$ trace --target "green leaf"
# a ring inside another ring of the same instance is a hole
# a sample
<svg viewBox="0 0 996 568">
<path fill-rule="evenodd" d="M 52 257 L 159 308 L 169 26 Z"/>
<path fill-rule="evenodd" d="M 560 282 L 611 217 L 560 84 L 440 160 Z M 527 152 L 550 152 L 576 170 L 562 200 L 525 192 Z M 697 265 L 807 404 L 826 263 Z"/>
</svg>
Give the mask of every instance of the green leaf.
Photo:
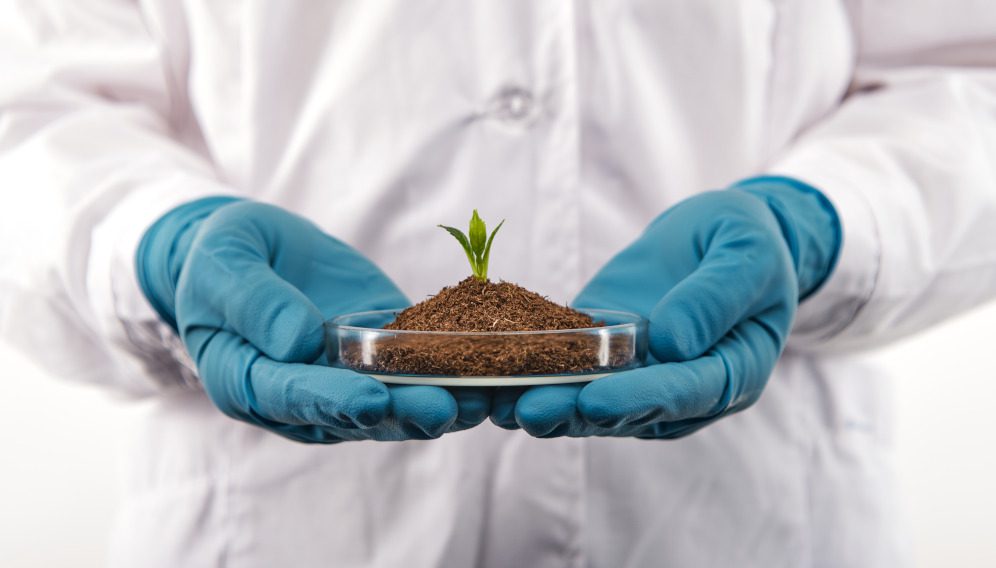
<svg viewBox="0 0 996 568">
<path fill-rule="evenodd" d="M 487 275 L 490 251 L 493 240 L 495 235 L 504 223 L 504 218 L 494 230 L 493 230 L 488 238 L 481 262 L 482 271 L 483 275 L 482 279 L 487 279 Z"/>
<path fill-rule="evenodd" d="M 478 264 L 472 249 L 470 242 L 465 234 L 458 229 L 448 226 L 438 225 L 439 227 L 444 229 L 457 239 L 463 248 L 471 265 L 473 274 L 477 277 L 479 269 Z"/>
<path fill-rule="evenodd" d="M 469 223 L 469 238 L 471 249 L 476 259 L 481 260 L 485 246 L 485 240 L 487 235 L 486 226 L 482 219 L 480 218 L 475 208 Z"/>
<path fill-rule="evenodd" d="M 469 236 L 458 229 L 442 225 L 437 226 L 446 230 L 460 243 L 464 250 L 472 269 L 473 276 L 481 281 L 487 281 L 488 264 L 493 238 L 504 223 L 503 219 L 488 237 L 486 225 L 479 215 L 476 209 L 474 209 L 470 220 L 468 232 Z"/>
</svg>

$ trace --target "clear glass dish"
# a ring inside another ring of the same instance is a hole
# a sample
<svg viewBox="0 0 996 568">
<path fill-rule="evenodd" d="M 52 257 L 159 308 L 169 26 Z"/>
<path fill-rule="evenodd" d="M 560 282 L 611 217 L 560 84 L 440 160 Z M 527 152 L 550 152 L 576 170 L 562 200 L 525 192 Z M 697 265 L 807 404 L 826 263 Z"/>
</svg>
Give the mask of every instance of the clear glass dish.
<svg viewBox="0 0 996 568">
<path fill-rule="evenodd" d="M 587 382 L 615 372 L 643 366 L 647 350 L 647 322 L 642 316 L 626 312 L 590 309 L 582 311 L 602 325 L 591 328 L 545 331 L 487 332 L 451 332 L 387 330 L 382 327 L 394 320 L 399 310 L 383 310 L 353 313 L 332 318 L 325 323 L 327 356 L 331 365 L 352 369 L 388 383 L 464 386 L 524 385 Z"/>
</svg>

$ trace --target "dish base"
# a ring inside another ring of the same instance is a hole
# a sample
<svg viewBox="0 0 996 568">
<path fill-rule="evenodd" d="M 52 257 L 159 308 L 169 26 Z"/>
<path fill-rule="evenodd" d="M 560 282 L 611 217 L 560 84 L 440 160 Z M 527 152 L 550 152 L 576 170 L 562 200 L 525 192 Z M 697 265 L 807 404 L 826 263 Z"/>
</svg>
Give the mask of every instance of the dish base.
<svg viewBox="0 0 996 568">
<path fill-rule="evenodd" d="M 387 375 L 368 373 L 363 374 L 388 384 L 443 386 L 492 387 L 501 386 L 522 386 L 545 385 L 589 382 L 609 376 L 615 373 L 595 373 L 583 375 L 546 375 L 491 377 L 479 376 L 457 377 L 410 376 L 400 375 Z"/>
</svg>

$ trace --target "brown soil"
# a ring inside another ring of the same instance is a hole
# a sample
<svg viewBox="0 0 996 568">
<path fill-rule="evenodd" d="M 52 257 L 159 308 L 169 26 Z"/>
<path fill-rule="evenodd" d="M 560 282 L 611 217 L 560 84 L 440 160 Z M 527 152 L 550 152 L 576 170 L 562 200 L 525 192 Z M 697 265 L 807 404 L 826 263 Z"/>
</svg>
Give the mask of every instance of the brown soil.
<svg viewBox="0 0 996 568">
<path fill-rule="evenodd" d="M 361 344 L 344 345 L 340 356 L 352 367 L 372 372 L 469 376 L 498 376 L 573 373 L 592 371 L 626 364 L 633 352 L 625 345 L 613 343 L 607 353 L 600 353 L 598 336 L 581 336 L 560 334 L 480 335 L 456 337 L 444 335 L 425 336 L 402 333 L 379 341 L 374 347 L 376 355 L 366 357 L 368 363 L 364 365 Z M 540 295 L 508 282 L 481 282 L 470 276 L 455 286 L 443 288 L 438 294 L 403 311 L 384 329 L 430 331 L 492 332 L 558 330 L 598 327 L 604 323 L 594 321 L 587 315 L 553 302 Z"/>
<path fill-rule="evenodd" d="M 429 331 L 451 331 L 474 332 L 559 330 L 596 327 L 602 324 L 595 322 L 587 315 L 565 306 L 559 305 L 536 293 L 509 282 L 482 282 L 473 277 L 468 277 L 455 286 L 443 288 L 438 294 L 401 312 L 395 321 L 385 326 L 386 329 Z"/>
</svg>

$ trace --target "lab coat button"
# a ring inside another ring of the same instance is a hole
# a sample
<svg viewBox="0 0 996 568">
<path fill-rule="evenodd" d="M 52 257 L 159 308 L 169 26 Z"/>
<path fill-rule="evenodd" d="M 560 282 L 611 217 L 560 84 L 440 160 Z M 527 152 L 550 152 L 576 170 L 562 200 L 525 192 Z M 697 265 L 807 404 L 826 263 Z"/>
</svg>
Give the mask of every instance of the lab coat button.
<svg viewBox="0 0 996 568">
<path fill-rule="evenodd" d="M 494 118 L 500 121 L 509 123 L 526 121 L 531 117 L 534 109 L 534 98 L 531 92 L 521 88 L 516 87 L 502 90 L 495 98 L 490 106 L 489 114 Z"/>
</svg>

